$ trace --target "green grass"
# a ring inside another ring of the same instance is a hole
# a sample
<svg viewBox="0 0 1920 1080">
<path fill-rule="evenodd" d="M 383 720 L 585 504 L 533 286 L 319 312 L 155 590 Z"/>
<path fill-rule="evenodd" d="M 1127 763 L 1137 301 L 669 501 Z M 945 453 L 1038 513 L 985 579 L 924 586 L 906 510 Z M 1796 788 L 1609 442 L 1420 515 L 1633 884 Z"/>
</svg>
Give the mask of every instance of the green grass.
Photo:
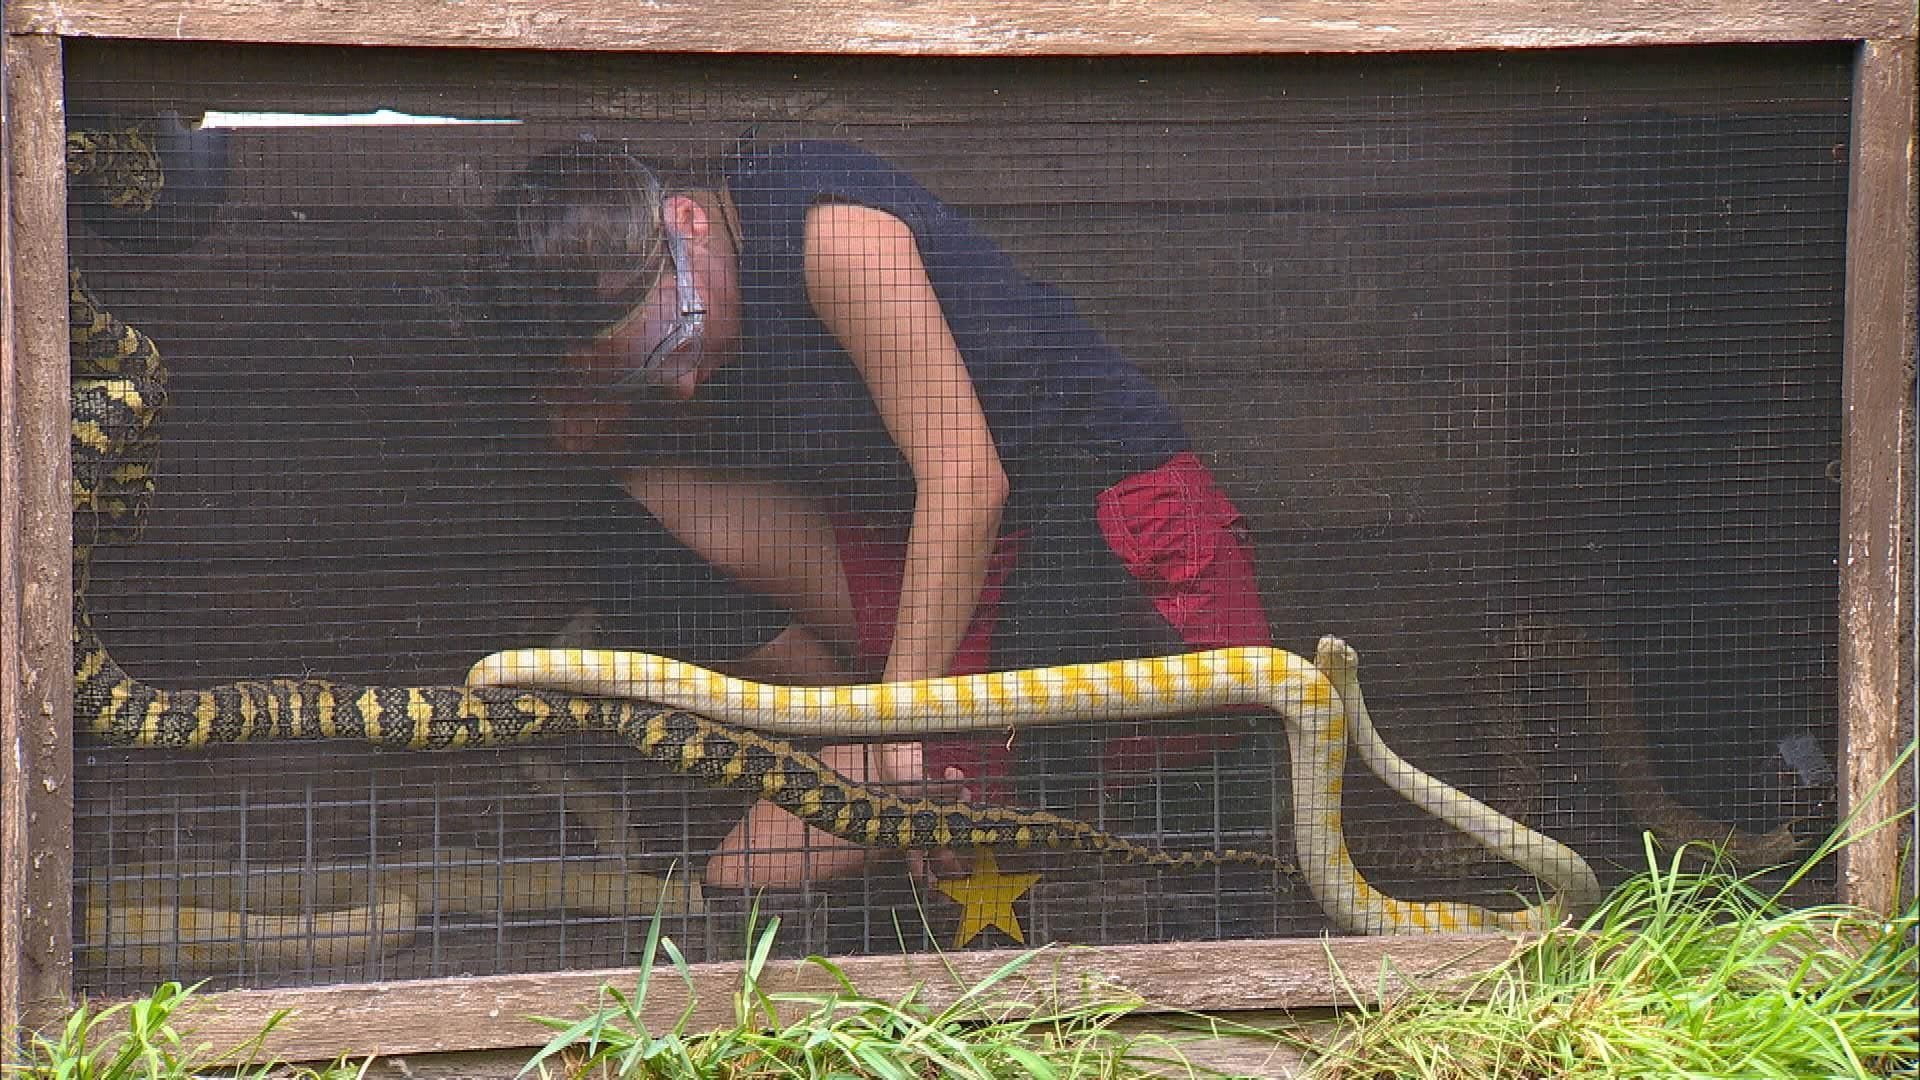
<svg viewBox="0 0 1920 1080">
<path fill-rule="evenodd" d="M 1648 870 L 1622 883 L 1584 923 L 1559 928 L 1517 948 L 1510 960 L 1463 990 L 1374 995 L 1343 1016 L 1330 1035 L 1258 1031 L 1200 1018 L 1200 1034 L 1252 1035 L 1292 1043 L 1313 1060 L 1301 1080 L 1695 1080 L 1788 1080 L 1920 1078 L 1920 900 L 1890 918 L 1841 904 L 1794 908 L 1783 899 L 1854 832 L 1848 821 L 1770 892 L 1693 847 L 1663 859 L 1647 837 Z M 831 993 L 768 993 L 761 983 L 778 920 L 751 938 L 732 1029 L 706 1035 L 687 1032 L 692 1004 L 667 1031 L 650 1033 L 641 1017 L 658 950 L 692 990 L 688 966 L 655 922 L 641 979 L 631 995 L 605 989 L 603 1006 L 578 1022 L 548 1021 L 559 1033 L 526 1067 L 546 1078 L 555 1065 L 568 1077 L 758 1080 L 889 1080 L 1004 1077 L 1075 1078 L 1207 1073 L 1180 1057 L 1180 1039 L 1122 1037 L 1113 1023 L 1145 1003 L 1121 997 L 1070 1005 L 1008 998 L 997 991 L 1044 950 L 1022 954 L 943 1009 L 909 997 L 893 1003 L 863 995 L 831 961 L 811 957 L 838 987 Z"/>
<path fill-rule="evenodd" d="M 33 1035 L 13 1060 L 0 1064 L 0 1073 L 23 1080 L 190 1080 L 212 1073 L 249 1080 L 359 1080 L 370 1061 L 356 1068 L 342 1061 L 322 1069 L 291 1067 L 261 1060 L 258 1050 L 285 1014 L 276 1014 L 260 1033 L 239 1046 L 221 1051 L 204 1044 L 190 1045 L 172 1023 L 173 1016 L 192 995 L 192 989 L 170 981 L 144 997 L 100 1010 L 82 1004 L 55 1036 Z"/>
<path fill-rule="evenodd" d="M 639 981 L 631 994 L 603 987 L 601 1006 L 579 1021 L 541 1020 L 558 1033 L 528 1064 L 522 1075 L 690 1080 L 778 1080 L 782 1078 L 834 1080 L 984 1080 L 1007 1077 L 1069 1080 L 1140 1077 L 1159 1064 L 1188 1072 L 1173 1040 L 1158 1036 L 1126 1036 L 1114 1030 L 1113 1023 L 1141 1006 L 1138 998 L 1099 995 L 1066 1006 L 1010 992 L 1010 979 L 1048 949 L 1025 952 L 941 1007 L 921 1001 L 917 991 L 895 1001 L 862 994 L 839 966 L 817 956 L 805 961 L 827 974 L 835 988 L 828 992 L 770 992 L 761 981 L 778 929 L 778 918 L 757 929 L 750 918 L 748 956 L 734 1001 L 735 1025 L 717 1032 L 691 1033 L 693 979 L 682 954 L 654 925 L 647 941 Z M 663 1032 L 650 1031 L 642 1014 L 661 953 L 689 991 L 687 1008 Z"/>
<path fill-rule="evenodd" d="M 1407 993 L 1370 1008 L 1359 994 L 1329 1036 L 1256 1031 L 1199 1017 L 1194 1036 L 1128 1035 L 1116 1023 L 1146 1004 L 1125 994 L 1072 991 L 1065 1000 L 1035 995 L 1017 975 L 1051 950 L 1024 952 L 946 1004 L 928 1003 L 917 990 L 893 1001 L 862 994 L 840 966 L 818 956 L 805 961 L 827 975 L 830 991 L 778 991 L 764 981 L 779 924 L 749 919 L 747 958 L 733 1000 L 733 1025 L 718 1031 L 693 1031 L 693 972 L 654 918 L 637 982 L 630 991 L 606 987 L 583 1019 L 542 1019 L 556 1034 L 526 1065 L 523 1076 L 637 1080 L 911 1080 L 1028 1077 L 1046 1080 L 1216 1074 L 1185 1062 L 1179 1047 L 1210 1034 L 1255 1035 L 1296 1044 L 1314 1060 L 1302 1080 L 1495 1080 L 1920 1078 L 1920 901 L 1889 918 L 1841 905 L 1791 908 L 1782 897 L 1839 846 L 1831 839 L 1773 891 L 1714 867 L 1698 871 L 1697 851 L 1674 852 L 1664 863 L 1648 841 L 1648 870 L 1623 884 L 1584 922 L 1540 936 L 1464 991 Z M 35 1037 L 5 1074 L 37 1080 L 179 1080 L 212 1072 L 255 1080 L 348 1080 L 365 1074 L 343 1061 L 321 1071 L 254 1063 L 272 1026 L 233 1051 L 188 1046 L 169 1019 L 192 992 L 170 982 L 148 997 L 102 1010 L 79 1009 L 58 1034 Z M 688 988 L 688 1005 L 659 1031 L 648 1027 L 648 995 L 659 978 L 676 978 Z"/>
<path fill-rule="evenodd" d="M 1920 907 L 1913 902 L 1891 919 L 1846 906 L 1786 907 L 1780 897 L 1835 846 L 1831 842 L 1771 893 L 1717 868 L 1694 872 L 1681 868 L 1691 853 L 1676 853 L 1663 865 L 1649 842 L 1649 870 L 1618 887 L 1586 922 L 1542 936 L 1464 994 L 1418 993 L 1345 1017 L 1306 1076 L 1318 1080 L 1512 1080 L 1653 1077 L 1755 1080 L 1915 1076 L 1920 1007 L 1915 995 L 1920 962 Z"/>
</svg>

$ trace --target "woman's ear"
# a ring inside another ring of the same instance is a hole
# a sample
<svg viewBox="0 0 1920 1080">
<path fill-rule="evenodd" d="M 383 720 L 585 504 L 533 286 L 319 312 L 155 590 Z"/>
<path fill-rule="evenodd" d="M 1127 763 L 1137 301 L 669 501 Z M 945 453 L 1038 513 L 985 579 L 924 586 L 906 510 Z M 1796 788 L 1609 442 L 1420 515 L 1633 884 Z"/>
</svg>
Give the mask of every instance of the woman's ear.
<svg viewBox="0 0 1920 1080">
<path fill-rule="evenodd" d="M 705 205 L 698 199 L 688 194 L 674 194 L 666 197 L 662 203 L 662 211 L 666 225 L 691 244 L 705 243 L 710 230 L 710 216 Z"/>
</svg>

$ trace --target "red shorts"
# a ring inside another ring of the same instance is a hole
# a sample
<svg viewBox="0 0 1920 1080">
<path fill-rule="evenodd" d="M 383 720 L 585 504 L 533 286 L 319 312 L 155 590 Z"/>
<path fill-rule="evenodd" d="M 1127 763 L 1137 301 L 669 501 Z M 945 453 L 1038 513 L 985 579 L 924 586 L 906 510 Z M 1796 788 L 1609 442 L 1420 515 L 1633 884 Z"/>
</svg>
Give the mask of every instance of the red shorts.
<svg viewBox="0 0 1920 1080">
<path fill-rule="evenodd" d="M 1195 650 L 1241 645 L 1271 645 L 1270 631 L 1259 594 L 1242 517 L 1195 454 L 1181 453 L 1155 469 L 1129 477 L 1098 494 L 1094 508 L 1102 537 L 1167 623 Z M 883 670 L 891 646 L 905 555 L 904 530 L 876 528 L 847 518 L 835 518 L 836 535 L 858 622 L 860 664 L 870 672 Z M 1234 736 L 1184 735 L 1130 735 L 1106 739 L 1103 758 L 1109 781 L 1149 772 L 1153 767 L 1189 764 L 1238 741 Z M 948 670 L 952 674 L 974 674 L 988 669 L 1002 589 L 1019 556 L 1022 533 L 1001 538 L 991 556 L 978 607 Z M 927 773 L 939 778 L 949 766 L 960 769 L 986 799 L 1005 798 L 1003 782 L 1010 772 L 1011 739 L 1000 737 L 934 740 L 926 745 Z M 1087 634 L 1101 634 L 1101 626 L 1088 626 Z"/>
</svg>

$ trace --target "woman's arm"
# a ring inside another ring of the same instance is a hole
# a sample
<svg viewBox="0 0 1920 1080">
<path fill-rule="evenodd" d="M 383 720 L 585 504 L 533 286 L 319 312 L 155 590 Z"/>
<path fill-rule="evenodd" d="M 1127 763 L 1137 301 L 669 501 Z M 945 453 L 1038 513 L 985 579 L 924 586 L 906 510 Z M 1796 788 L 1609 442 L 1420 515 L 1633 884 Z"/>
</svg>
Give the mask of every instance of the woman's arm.
<svg viewBox="0 0 1920 1080">
<path fill-rule="evenodd" d="M 778 484 L 750 474 L 709 467 L 673 464 L 631 468 L 623 479 L 627 491 L 685 545 L 745 586 L 788 606 L 801 626 L 845 658 L 856 653 L 857 633 L 849 587 L 840 562 L 833 529 L 824 511 L 812 500 Z"/>
<path fill-rule="evenodd" d="M 869 388 L 882 419 L 914 475 L 916 496 L 892 648 L 884 675 L 890 681 L 944 675 L 976 607 L 1009 485 L 983 412 L 910 230 L 894 215 L 846 203 L 814 206 L 807 217 L 805 263 L 808 294 L 820 318 L 847 350 Z"/>
</svg>

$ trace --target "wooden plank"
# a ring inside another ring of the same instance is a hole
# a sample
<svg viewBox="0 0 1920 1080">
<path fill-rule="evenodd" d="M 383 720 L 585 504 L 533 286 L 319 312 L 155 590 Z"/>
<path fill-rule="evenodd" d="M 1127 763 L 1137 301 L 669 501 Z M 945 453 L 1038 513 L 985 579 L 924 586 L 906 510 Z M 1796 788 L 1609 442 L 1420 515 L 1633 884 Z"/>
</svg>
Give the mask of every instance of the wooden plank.
<svg viewBox="0 0 1920 1080">
<path fill-rule="evenodd" d="M 20 454 L 14 449 L 21 432 L 11 413 L 16 374 L 13 303 L 12 183 L 0 183 L 0 386 L 7 390 L 0 404 L 0 1047 L 16 1046 L 23 965 L 16 956 L 23 951 L 22 926 L 30 849 L 25 832 L 27 783 L 17 764 L 24 756 L 6 751 L 21 743 L 23 673 L 21 669 L 19 631 L 23 585 L 17 553 L 20 549 L 20 517 L 16 501 L 6 495 L 20 489 Z M 10 140 L 0 136 L 0 176 L 10 177 L 12 157 Z M 0 111 L 5 110 L 6 90 L 0 86 Z M 4 131 L 13 131 L 12 119 L 6 117 Z M 12 72 L 12 57 L 7 57 L 7 73 Z"/>
<path fill-rule="evenodd" d="M 1308 1074 L 1312 1059 L 1305 1047 L 1321 1045 L 1338 1031 L 1333 1010 L 1293 1011 L 1265 1010 L 1196 1016 L 1137 1013 L 1118 1020 L 1112 1028 L 1122 1037 L 1135 1040 L 1144 1055 L 1171 1060 L 1152 1069 L 1153 1076 L 1190 1077 L 1196 1069 L 1204 1075 L 1274 1078 L 1280 1080 Z M 1286 1033 L 1287 1043 L 1262 1033 Z M 1193 1070 L 1180 1066 L 1183 1059 Z"/>
<path fill-rule="evenodd" d="M 1375 126 L 1370 144 L 1341 143 L 1353 125 L 1317 125 L 1301 117 L 1219 119 L 1195 105 L 1176 136 L 1150 121 L 1105 120 L 1103 130 L 1028 123 L 1024 110 L 975 113 L 932 134 L 917 129 L 924 115 L 904 112 L 885 122 L 884 88 L 866 83 L 845 92 L 866 97 L 862 129 L 851 124 L 795 126 L 792 136 L 854 143 L 894 161 L 946 200 L 1009 231 L 1040 232 L 1033 244 L 1060 243 L 1053 229 L 1033 229 L 1033 217 L 1057 215 L 1068 200 L 1081 213 L 1119 217 L 1147 213 L 1278 212 L 1335 203 L 1429 207 L 1437 201 L 1502 208 L 1511 201 L 1512 178 L 1503 166 L 1514 135 L 1512 124 L 1421 112 Z M 479 213 L 532 156 L 576 140 L 584 124 L 542 123 L 503 128 L 443 127 L 241 129 L 228 136 L 233 172 L 228 195 L 232 211 L 347 217 L 449 210 Z M 670 132 L 669 165 L 693 150 L 716 162 L 729 157 L 742 130 L 766 126 L 744 106 L 701 122 L 709 136 L 690 136 L 692 122 L 594 125 L 595 138 L 649 150 L 648 137 Z M 1423 130 L 1445 130 L 1446 146 L 1408 163 L 1408 149 L 1392 140 Z M 788 131 L 769 131 L 762 145 L 779 141 Z M 1225 230 L 1217 216 L 1203 223 Z"/>
<path fill-rule="evenodd" d="M 1153 1067 L 1152 1075 L 1189 1078 L 1193 1073 L 1179 1064 L 1183 1060 L 1205 1075 L 1286 1078 L 1304 1074 L 1308 1058 L 1300 1047 L 1321 1042 L 1336 1031 L 1337 1014 L 1331 1010 L 1289 1011 L 1270 1010 L 1193 1015 L 1135 1012 L 1113 1023 L 1113 1032 L 1135 1042 L 1139 1053 L 1168 1063 Z M 524 1047 L 512 1049 L 394 1056 L 370 1060 L 364 1073 L 365 1080 L 519 1080 L 532 1052 Z M 1284 1043 L 1254 1032 L 1282 1032 L 1301 1043 Z M 1209 1023 L 1219 1025 L 1210 1032 Z"/>
<path fill-rule="evenodd" d="M 60 43 L 50 39 L 8 37 L 6 47 L 9 214 L 10 325 L 4 342 L 5 408 L 0 410 L 0 457 L 6 461 L 6 524 L 0 530 L 0 603 L 4 605 L 6 667 L 0 683 L 0 885 L 0 1025 L 30 1025 L 64 1008 L 71 977 L 71 741 L 69 412 L 66 351 L 64 142 Z"/>
<path fill-rule="evenodd" d="M 1860 0 L 1844 4 L 1773 0 L 1747 2 L 1640 0 L 1598 6 L 1582 0 L 1501 0 L 1469 5 L 1402 0 L 1370 4 L 1362 12 L 1345 0 L 1228 0 L 1198 7 L 1169 0 L 955 2 L 876 5 L 859 0 L 797 4 L 676 2 L 609 4 L 586 0 L 487 0 L 454 6 L 431 0 L 395 3 L 361 0 L 292 4 L 266 0 L 25 0 L 8 6 L 8 31 L 76 36 L 299 43 L 657 51 L 952 55 L 1007 55 L 1159 53 L 1336 52 L 1882 39 L 1911 36 L 1916 16 L 1906 0 Z"/>
<path fill-rule="evenodd" d="M 1912 539 L 1913 370 L 1916 335 L 1916 215 L 1914 203 L 1915 46 L 1909 42 L 1868 42 L 1861 47 L 1857 74 L 1849 222 L 1845 341 L 1841 586 L 1840 701 L 1843 815 L 1854 814 L 1862 826 L 1884 821 L 1896 813 L 1898 783 L 1886 781 L 1899 749 L 1901 689 L 1913 687 L 1905 634 L 1911 632 L 1912 564 L 1901 559 Z M 1845 849 L 1839 888 L 1843 900 L 1890 913 L 1897 903 L 1900 830 L 1885 828 Z"/>
<path fill-rule="evenodd" d="M 1210 1011 L 1307 1007 L 1390 993 L 1412 979 L 1426 986 L 1459 983 L 1507 959 L 1516 939 L 1500 936 L 1435 936 L 1046 949 L 1002 985 L 1004 999 L 1056 992 L 1067 1002 L 1101 991 L 1136 994 L 1157 1009 Z M 193 1002 L 180 1022 L 199 1039 L 226 1046 L 251 1036 L 281 1009 L 291 1013 L 268 1040 L 266 1052 L 292 1060 L 328 1060 L 344 1052 L 359 1057 L 540 1046 L 551 1031 L 526 1018 L 584 1016 L 603 985 L 633 990 L 638 971 L 613 969 L 471 979 L 464 978 L 222 993 Z M 922 1001 L 943 1005 L 1021 955 L 1019 951 L 998 950 L 940 955 L 840 958 L 833 961 L 864 995 L 895 1000 L 919 986 Z M 689 1030 L 709 1030 L 736 1022 L 732 994 L 739 986 L 738 964 L 694 965 Z M 671 972 L 659 972 L 651 985 L 643 1019 L 655 1031 L 671 1027 L 689 1004 L 687 985 Z M 774 962 L 762 977 L 769 993 L 832 990 L 836 985 L 822 968 L 797 962 Z"/>
</svg>

